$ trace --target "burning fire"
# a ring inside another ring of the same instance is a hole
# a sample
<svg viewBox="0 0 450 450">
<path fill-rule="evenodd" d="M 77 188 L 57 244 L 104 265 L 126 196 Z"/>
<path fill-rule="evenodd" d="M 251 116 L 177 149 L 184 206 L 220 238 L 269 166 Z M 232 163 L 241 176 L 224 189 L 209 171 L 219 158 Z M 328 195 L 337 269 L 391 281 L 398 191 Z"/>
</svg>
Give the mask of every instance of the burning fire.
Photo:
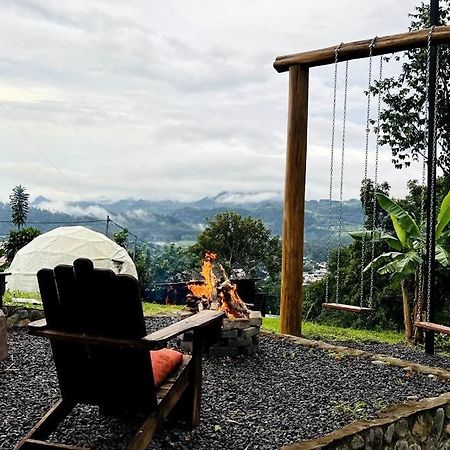
<svg viewBox="0 0 450 450">
<path fill-rule="evenodd" d="M 214 273 L 213 268 L 213 263 L 217 258 L 217 254 L 207 251 L 205 254 L 202 266 L 201 272 L 200 272 L 204 280 L 202 284 L 190 283 L 188 284 L 188 288 L 195 297 L 200 298 L 212 299 L 214 294 L 214 290 L 217 282 L 217 279 Z"/>
<path fill-rule="evenodd" d="M 220 279 L 214 274 L 214 262 L 217 258 L 217 254 L 207 251 L 204 258 L 201 271 L 203 282 L 192 282 L 188 283 L 188 288 L 192 294 L 188 296 L 188 305 L 192 309 L 199 311 L 205 309 L 210 309 L 222 311 L 226 314 L 228 318 L 248 318 L 250 313 L 247 307 L 238 294 L 236 285 L 230 281 L 223 267 L 219 264 L 221 275 Z"/>
</svg>

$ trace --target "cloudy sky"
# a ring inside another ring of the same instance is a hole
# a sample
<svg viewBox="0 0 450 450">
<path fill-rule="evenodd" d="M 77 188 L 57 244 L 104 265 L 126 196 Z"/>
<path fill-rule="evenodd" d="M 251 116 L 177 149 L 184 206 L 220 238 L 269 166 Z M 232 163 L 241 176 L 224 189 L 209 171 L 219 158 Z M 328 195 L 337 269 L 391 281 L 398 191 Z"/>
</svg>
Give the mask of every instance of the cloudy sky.
<svg viewBox="0 0 450 450">
<path fill-rule="evenodd" d="M 418 1 L 410 0 L 320 0 L 313 2 L 294 0 L 163 0 L 106 1 L 102 0 L 1 0 L 0 5 L 0 129 L 1 155 L 0 200 L 6 200 L 13 186 L 20 183 L 28 187 L 32 197 L 43 195 L 56 201 L 129 198 L 162 199 L 193 199 L 227 190 L 267 196 L 280 194 L 283 189 L 285 154 L 288 75 L 276 73 L 271 64 L 276 56 L 382 35 L 406 31 L 409 21 L 407 15 Z M 308 198 L 327 198 L 332 90 L 332 67 L 312 69 L 311 78 L 308 172 Z M 351 63 L 346 177 L 344 197 L 356 197 L 363 169 L 365 102 L 363 91 L 367 86 L 367 60 Z M 382 149 L 381 176 L 392 184 L 394 193 L 401 193 L 407 178 L 418 178 L 420 170 L 417 166 L 400 176 L 391 166 L 389 149 Z M 399 67 L 388 67 L 385 73 L 395 73 Z M 342 105 L 341 77 L 338 110 Z M 378 59 L 374 59 L 374 73 L 378 71 Z"/>
</svg>

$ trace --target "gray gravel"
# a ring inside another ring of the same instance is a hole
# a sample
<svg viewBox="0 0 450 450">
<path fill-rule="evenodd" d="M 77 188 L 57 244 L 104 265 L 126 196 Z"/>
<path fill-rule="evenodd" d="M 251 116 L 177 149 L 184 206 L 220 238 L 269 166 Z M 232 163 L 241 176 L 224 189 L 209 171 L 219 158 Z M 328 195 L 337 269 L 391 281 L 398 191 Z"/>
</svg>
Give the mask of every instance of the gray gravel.
<svg viewBox="0 0 450 450">
<path fill-rule="evenodd" d="M 191 433 L 181 425 L 173 424 L 160 431 L 149 449 L 265 449 L 278 449 L 284 444 L 322 435 L 346 424 L 357 418 L 371 418 L 386 405 L 403 401 L 410 397 L 431 397 L 449 390 L 449 384 L 417 374 L 408 378 L 400 367 L 375 365 L 367 360 L 330 354 L 316 349 L 307 349 L 285 340 L 262 336 L 260 354 L 250 358 L 222 359 L 205 358 L 204 371 L 202 417 L 200 427 Z M 45 340 L 29 336 L 23 330 L 9 333 L 11 356 L 0 364 L 0 449 L 11 449 L 57 398 L 59 393 L 49 345 Z M 51 438 L 69 444 L 89 445 L 97 449 L 109 449 L 122 448 L 139 423 L 140 418 L 130 417 L 115 419 L 99 415 L 96 407 L 77 407 Z M 148 321 L 149 329 L 160 328 L 172 319 L 159 318 Z M 404 350 L 389 346 L 372 349 L 377 352 L 393 354 Z M 450 358 L 446 362 L 450 367 Z"/>
<path fill-rule="evenodd" d="M 414 347 L 401 343 L 393 344 L 374 342 L 336 341 L 326 341 L 334 344 L 354 348 L 367 351 L 391 356 L 403 359 L 408 361 L 431 366 L 439 367 L 450 370 L 450 353 L 439 352 L 437 348 L 435 355 L 429 355 L 425 353 L 423 346 Z"/>
</svg>

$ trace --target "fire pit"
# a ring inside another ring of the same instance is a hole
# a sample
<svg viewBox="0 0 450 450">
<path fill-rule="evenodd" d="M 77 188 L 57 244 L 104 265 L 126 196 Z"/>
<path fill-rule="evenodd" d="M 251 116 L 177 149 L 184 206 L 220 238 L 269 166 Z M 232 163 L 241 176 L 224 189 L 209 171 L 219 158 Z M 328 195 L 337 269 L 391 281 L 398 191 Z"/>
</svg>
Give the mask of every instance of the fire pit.
<svg viewBox="0 0 450 450">
<path fill-rule="evenodd" d="M 251 355 L 259 350 L 260 339 L 259 334 L 262 320 L 260 311 L 250 311 L 250 318 L 243 318 L 233 319 L 225 318 L 223 322 L 220 341 L 209 349 L 209 354 L 213 356 L 224 357 L 234 357 L 240 355 Z M 184 333 L 180 346 L 181 350 L 191 352 L 192 350 L 192 333 Z"/>
<path fill-rule="evenodd" d="M 205 309 L 210 309 L 222 311 L 227 315 L 223 322 L 220 342 L 210 348 L 210 354 L 216 356 L 227 356 L 250 355 L 255 353 L 259 348 L 259 333 L 262 320 L 260 311 L 250 311 L 247 306 L 238 295 L 236 284 L 229 279 L 222 265 L 218 265 L 220 276 L 215 275 L 215 262 L 217 255 L 211 252 L 206 252 L 201 271 L 203 281 L 193 281 L 187 284 L 190 293 L 187 297 L 187 310 L 192 314 Z M 192 334 L 185 333 L 180 344 L 182 350 L 192 351 Z"/>
</svg>

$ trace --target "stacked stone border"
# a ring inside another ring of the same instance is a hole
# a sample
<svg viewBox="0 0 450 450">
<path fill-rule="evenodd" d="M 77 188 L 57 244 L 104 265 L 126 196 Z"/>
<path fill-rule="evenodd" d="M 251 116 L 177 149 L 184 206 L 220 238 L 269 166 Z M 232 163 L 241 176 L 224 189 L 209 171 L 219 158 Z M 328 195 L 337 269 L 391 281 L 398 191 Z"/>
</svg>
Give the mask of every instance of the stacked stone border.
<svg viewBox="0 0 450 450">
<path fill-rule="evenodd" d="M 45 317 L 44 312 L 42 309 L 31 308 L 19 306 L 9 306 L 7 305 L 2 308 L 3 312 L 6 316 L 6 328 L 9 329 L 13 327 L 22 328 L 27 327 L 30 322 L 41 319 Z"/>
<path fill-rule="evenodd" d="M 409 450 L 434 449 L 445 449 L 450 450 L 450 391 L 437 397 L 405 402 L 390 406 L 381 412 L 376 419 L 355 421 L 338 430 L 318 438 L 284 446 L 281 450 L 314 450 L 318 449 L 337 450 L 365 449 L 370 450 L 380 449 Z M 343 355 L 368 359 L 376 363 L 401 367 L 405 370 L 413 371 L 446 380 L 450 380 L 450 372 L 444 369 L 427 366 L 384 355 L 306 339 L 293 336 L 261 332 L 276 338 L 288 340 L 308 348 L 314 348 Z"/>
<path fill-rule="evenodd" d="M 224 319 L 223 322 L 220 341 L 216 344 L 209 348 L 209 355 L 219 357 L 235 357 L 239 355 L 249 356 L 254 354 L 259 350 L 260 342 L 260 328 L 262 324 L 262 319 L 260 311 L 251 311 L 249 318 L 228 319 Z M 179 344 L 181 351 L 192 352 L 192 341 L 193 337 L 191 331 L 183 335 Z M 185 313 L 178 316 L 181 319 L 185 317 Z"/>
</svg>

